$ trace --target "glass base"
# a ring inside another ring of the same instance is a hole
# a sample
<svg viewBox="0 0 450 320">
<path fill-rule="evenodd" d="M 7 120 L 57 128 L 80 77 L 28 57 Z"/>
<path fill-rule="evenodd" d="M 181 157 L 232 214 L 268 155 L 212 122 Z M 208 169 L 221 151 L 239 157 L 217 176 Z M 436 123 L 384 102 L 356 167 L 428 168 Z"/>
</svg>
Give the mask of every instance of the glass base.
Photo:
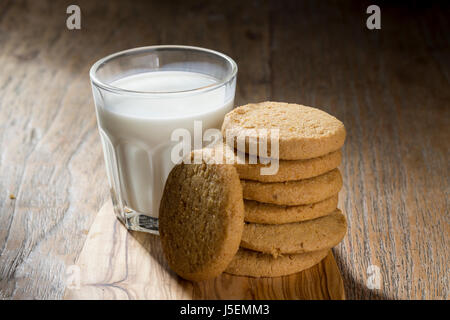
<svg viewBox="0 0 450 320">
<path fill-rule="evenodd" d="M 125 226 L 127 229 L 135 231 L 151 233 L 152 234 L 159 235 L 159 219 L 157 218 L 146 215 L 125 207 L 123 214 L 118 207 L 114 205 L 114 210 L 117 217 Z"/>
<path fill-rule="evenodd" d="M 148 215 L 148 214 L 141 213 L 128 207 L 124 204 L 121 205 L 118 200 L 116 194 L 112 188 L 110 190 L 111 196 L 114 212 L 116 216 L 125 226 L 129 230 L 151 233 L 152 234 L 159 235 L 159 219 Z"/>
<path fill-rule="evenodd" d="M 131 217 L 126 217 L 126 219 L 125 224 L 128 229 L 136 231 L 147 232 L 152 234 L 159 235 L 159 219 L 147 215 L 135 213 L 135 215 Z"/>
</svg>

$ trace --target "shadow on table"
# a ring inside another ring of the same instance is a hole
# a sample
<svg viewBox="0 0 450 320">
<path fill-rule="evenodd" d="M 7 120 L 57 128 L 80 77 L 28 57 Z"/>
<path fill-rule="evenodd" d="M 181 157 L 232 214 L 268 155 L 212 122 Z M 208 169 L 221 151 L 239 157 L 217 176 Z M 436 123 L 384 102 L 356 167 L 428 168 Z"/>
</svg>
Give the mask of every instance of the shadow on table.
<svg viewBox="0 0 450 320">
<path fill-rule="evenodd" d="M 151 256 L 158 262 L 162 269 L 166 271 L 170 277 L 178 281 L 184 281 L 176 275 L 169 267 L 163 253 L 161 245 L 159 236 L 152 234 L 142 232 L 132 231 L 128 231 L 129 235 L 135 239 L 149 254 Z"/>
<path fill-rule="evenodd" d="M 340 270 L 344 283 L 345 290 L 346 296 L 348 300 L 392 300 L 393 298 L 386 295 L 381 291 L 383 289 L 369 289 L 365 283 L 358 282 L 356 279 L 354 279 L 348 269 L 341 267 L 344 265 L 340 256 L 338 250 L 332 250 Z"/>
</svg>

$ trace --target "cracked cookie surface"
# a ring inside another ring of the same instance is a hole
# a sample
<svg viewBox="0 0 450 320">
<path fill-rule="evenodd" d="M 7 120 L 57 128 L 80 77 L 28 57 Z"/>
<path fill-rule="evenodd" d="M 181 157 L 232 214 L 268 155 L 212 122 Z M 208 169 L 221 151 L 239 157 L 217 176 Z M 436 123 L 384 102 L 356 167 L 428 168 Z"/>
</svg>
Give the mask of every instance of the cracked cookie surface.
<svg viewBox="0 0 450 320">
<path fill-rule="evenodd" d="M 250 141 L 258 141 L 264 137 L 261 129 L 267 129 L 270 137 L 270 129 L 279 129 L 279 159 L 290 160 L 308 159 L 322 156 L 340 149 L 344 143 L 346 134 L 344 124 L 333 116 L 319 109 L 297 104 L 267 101 L 265 102 L 248 104 L 234 109 L 226 115 L 222 127 L 223 136 L 245 137 L 245 149 L 237 143 L 238 151 L 249 153 Z M 234 147 L 237 138 L 226 142 Z M 270 139 L 268 139 L 268 150 L 270 156 Z"/>
</svg>

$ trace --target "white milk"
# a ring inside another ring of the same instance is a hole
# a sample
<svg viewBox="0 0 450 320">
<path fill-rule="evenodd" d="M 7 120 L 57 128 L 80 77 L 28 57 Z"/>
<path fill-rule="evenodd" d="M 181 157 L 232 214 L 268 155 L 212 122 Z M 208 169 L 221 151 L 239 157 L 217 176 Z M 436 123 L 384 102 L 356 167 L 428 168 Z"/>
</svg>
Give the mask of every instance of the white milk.
<svg viewBox="0 0 450 320">
<path fill-rule="evenodd" d="M 165 181 L 173 165 L 170 157 L 172 148 L 176 143 L 171 141 L 172 131 L 178 128 L 187 128 L 193 137 L 194 120 L 201 120 L 203 129 L 214 128 L 220 129 L 225 114 L 232 109 L 233 100 L 225 101 L 225 87 L 218 88 L 207 92 L 187 94 L 180 93 L 170 94 L 163 94 L 167 92 L 190 90 L 203 87 L 217 83 L 216 79 L 198 73 L 171 71 L 157 71 L 144 73 L 123 78 L 112 83 L 113 86 L 135 91 L 156 92 L 150 96 L 134 95 L 128 95 L 109 94 L 104 97 L 104 105 L 98 107 L 99 130 L 102 135 L 109 179 L 118 202 L 125 203 L 127 207 L 142 214 L 158 217 L 159 204 L 162 194 Z"/>
</svg>

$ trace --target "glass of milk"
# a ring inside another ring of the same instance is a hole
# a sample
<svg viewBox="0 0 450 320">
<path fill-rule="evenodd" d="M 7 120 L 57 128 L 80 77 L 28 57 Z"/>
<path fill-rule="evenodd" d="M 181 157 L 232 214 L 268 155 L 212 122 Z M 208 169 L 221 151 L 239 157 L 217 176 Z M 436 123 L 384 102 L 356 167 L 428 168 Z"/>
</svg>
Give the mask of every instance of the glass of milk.
<svg viewBox="0 0 450 320">
<path fill-rule="evenodd" d="M 123 51 L 108 56 L 95 63 L 90 70 L 90 75 L 99 130 L 105 158 L 107 172 L 114 209 L 118 218 L 130 229 L 158 234 L 158 214 L 160 201 L 167 176 L 175 164 L 171 158 L 172 148 L 179 142 L 173 141 L 172 132 L 177 129 L 186 129 L 194 136 L 194 121 L 200 123 L 203 131 L 212 128 L 220 129 L 225 114 L 232 109 L 235 93 L 237 65 L 231 58 L 221 53 L 203 48 L 183 46 L 150 46 Z"/>
</svg>

